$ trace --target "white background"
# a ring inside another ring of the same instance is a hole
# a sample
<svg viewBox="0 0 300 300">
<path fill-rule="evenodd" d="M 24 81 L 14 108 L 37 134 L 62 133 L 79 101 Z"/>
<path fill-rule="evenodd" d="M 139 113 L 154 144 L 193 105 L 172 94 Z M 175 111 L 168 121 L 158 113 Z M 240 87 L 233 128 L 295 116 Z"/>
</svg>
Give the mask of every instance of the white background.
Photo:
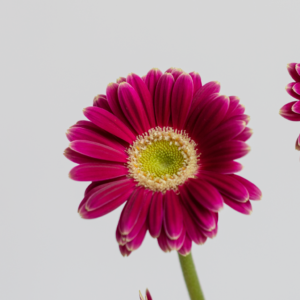
<svg viewBox="0 0 300 300">
<path fill-rule="evenodd" d="M 213 80 L 221 81 L 221 93 L 239 96 L 251 118 L 250 126 L 255 132 L 249 141 L 252 151 L 241 161 L 245 167 L 241 174 L 258 185 L 263 190 L 263 200 L 253 205 L 252 216 L 244 216 L 227 207 L 220 213 L 219 232 L 216 238 L 207 242 L 204 246 L 193 246 L 194 259 L 207 300 L 266 300 L 299 299 L 300 259 L 299 179 L 300 173 L 299 153 L 293 148 L 300 129 L 299 123 L 289 122 L 278 115 L 281 106 L 293 100 L 285 91 L 285 85 L 292 81 L 286 69 L 287 62 L 300 62 L 299 18 L 300 2 L 283 0 L 220 1 L 100 1 L 1 1 L 0 14 L 1 53 L 0 57 L 1 187 L 0 232 L 0 299 L 61 300 L 138 299 L 138 290 L 150 289 L 154 300 L 165 299 L 188 299 L 176 252 L 166 254 L 161 251 L 156 241 L 147 235 L 142 247 L 127 258 L 121 257 L 115 238 L 115 229 L 121 209 L 97 220 L 82 220 L 76 212 L 87 184 L 70 180 L 67 175 L 73 164 L 62 155 L 68 144 L 65 134 L 67 128 L 83 117 L 82 109 L 91 105 L 94 96 L 105 91 L 107 84 L 131 72 L 143 75 L 151 68 L 157 67 L 164 71 L 171 66 L 183 68 L 187 72 L 198 71 L 204 83 Z"/>
</svg>

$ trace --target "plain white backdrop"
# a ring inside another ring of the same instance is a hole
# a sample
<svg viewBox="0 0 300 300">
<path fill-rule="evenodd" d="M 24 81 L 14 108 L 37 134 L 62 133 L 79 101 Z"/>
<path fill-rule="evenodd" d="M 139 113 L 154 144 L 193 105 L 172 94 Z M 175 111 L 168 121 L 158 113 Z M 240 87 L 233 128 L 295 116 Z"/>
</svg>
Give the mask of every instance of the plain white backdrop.
<svg viewBox="0 0 300 300">
<path fill-rule="evenodd" d="M 300 61 L 299 16 L 300 0 L 202 1 L 103 1 L 7 1 L 0 3 L 0 28 L 1 40 L 0 57 L 1 199 L 0 222 L 0 298 L 6 300 L 125 299 L 138 300 L 138 290 L 150 289 L 154 300 L 165 299 L 188 299 L 176 252 L 163 253 L 154 239 L 147 235 L 142 247 L 127 258 L 121 257 L 115 237 L 115 231 L 121 208 L 102 218 L 88 221 L 80 218 L 77 209 L 87 183 L 72 182 L 67 175 L 74 164 L 65 159 L 63 152 L 68 144 L 65 133 L 69 126 L 84 118 L 82 108 L 92 105 L 93 96 L 105 92 L 107 84 L 132 72 L 143 76 L 154 66 L 164 71 L 170 67 L 179 67 L 188 72 L 198 71 L 204 83 L 213 80 L 220 81 L 222 94 L 239 96 L 251 118 L 249 125 L 255 132 L 249 143 L 252 152 L 240 160 L 245 168 L 240 174 L 257 184 L 263 192 L 263 200 L 254 204 L 252 216 L 244 216 L 227 207 L 220 213 L 219 230 L 217 237 L 202 246 L 193 245 L 193 254 L 200 279 L 207 300 L 295 300 L 300 299 L 300 247 L 299 188 L 300 172 L 299 153 L 293 147 L 300 130 L 299 123 L 289 122 L 278 115 L 280 107 L 293 100 L 285 91 L 285 85 L 292 81 L 286 69 L 287 63 Z"/>
</svg>

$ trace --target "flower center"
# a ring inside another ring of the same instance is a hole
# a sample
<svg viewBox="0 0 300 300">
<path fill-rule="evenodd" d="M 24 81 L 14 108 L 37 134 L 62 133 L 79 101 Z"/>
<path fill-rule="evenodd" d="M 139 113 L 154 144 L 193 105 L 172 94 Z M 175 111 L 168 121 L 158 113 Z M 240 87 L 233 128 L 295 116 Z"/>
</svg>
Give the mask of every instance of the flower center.
<svg viewBox="0 0 300 300">
<path fill-rule="evenodd" d="M 194 178 L 198 168 L 198 157 L 195 149 L 196 145 L 194 141 L 190 139 L 186 133 L 182 131 L 179 132 L 170 127 L 161 128 L 157 127 L 150 130 L 137 138 L 127 151 L 129 155 L 128 167 L 130 176 L 132 177 L 141 185 L 154 191 L 160 191 L 164 192 L 170 189 L 177 191 L 178 185 L 182 184 L 189 178 Z"/>
</svg>

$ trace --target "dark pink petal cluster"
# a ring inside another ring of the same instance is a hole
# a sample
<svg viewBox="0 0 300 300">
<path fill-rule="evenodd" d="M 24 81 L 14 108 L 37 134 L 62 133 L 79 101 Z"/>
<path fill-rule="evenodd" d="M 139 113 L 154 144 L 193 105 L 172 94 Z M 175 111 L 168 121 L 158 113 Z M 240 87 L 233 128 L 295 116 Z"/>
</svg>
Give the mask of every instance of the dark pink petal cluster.
<svg viewBox="0 0 300 300">
<path fill-rule="evenodd" d="M 296 99 L 297 100 L 288 103 L 283 106 L 280 111 L 280 115 L 285 118 L 291 121 L 300 121 L 300 68 L 300 64 L 298 63 L 291 63 L 286 66 L 291 77 L 293 78 L 294 82 L 288 84 L 286 87 L 287 93 Z M 297 139 L 296 142 L 296 149 L 300 151 L 299 139 Z"/>
<path fill-rule="evenodd" d="M 185 73 L 180 69 L 170 68 L 164 73 L 157 69 L 152 69 L 143 77 L 133 74 L 118 79 L 116 83 L 109 84 L 105 94 L 95 97 L 93 106 L 85 109 L 84 114 L 88 120 L 79 121 L 68 130 L 67 135 L 71 145 L 65 150 L 65 156 L 78 165 L 71 170 L 70 178 L 80 181 L 91 181 L 79 206 L 79 213 L 83 218 L 91 219 L 103 216 L 125 203 L 116 230 L 116 238 L 122 255 L 126 256 L 141 246 L 147 232 L 154 238 L 156 238 L 161 249 L 166 252 L 176 250 L 184 256 L 191 252 L 192 243 L 202 244 L 209 238 L 213 238 L 218 232 L 218 214 L 225 204 L 242 214 L 250 214 L 252 209 L 250 200 L 261 200 L 261 192 L 253 183 L 235 174 L 242 169 L 242 165 L 235 161 L 248 153 L 250 149 L 245 142 L 252 136 L 252 131 L 247 126 L 250 117 L 244 114 L 245 110 L 236 96 L 227 97 L 219 94 L 220 86 L 219 82 L 209 82 L 203 85 L 198 73 Z M 196 144 L 196 151 L 199 156 L 197 173 L 176 188 L 164 191 L 154 191 L 138 183 L 130 174 L 128 168 L 128 149 L 138 137 L 153 128 L 171 127 L 179 132 L 185 132 Z"/>
</svg>

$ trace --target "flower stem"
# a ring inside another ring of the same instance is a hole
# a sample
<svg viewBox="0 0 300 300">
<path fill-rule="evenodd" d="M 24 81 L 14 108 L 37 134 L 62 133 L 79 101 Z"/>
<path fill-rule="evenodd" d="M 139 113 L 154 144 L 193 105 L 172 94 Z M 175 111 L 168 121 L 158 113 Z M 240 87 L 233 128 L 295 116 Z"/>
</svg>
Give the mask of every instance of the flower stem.
<svg viewBox="0 0 300 300">
<path fill-rule="evenodd" d="M 182 255 L 178 253 L 182 271 L 185 281 L 189 294 L 191 300 L 205 300 L 199 281 L 191 253 L 186 256 L 182 256 Z"/>
</svg>

